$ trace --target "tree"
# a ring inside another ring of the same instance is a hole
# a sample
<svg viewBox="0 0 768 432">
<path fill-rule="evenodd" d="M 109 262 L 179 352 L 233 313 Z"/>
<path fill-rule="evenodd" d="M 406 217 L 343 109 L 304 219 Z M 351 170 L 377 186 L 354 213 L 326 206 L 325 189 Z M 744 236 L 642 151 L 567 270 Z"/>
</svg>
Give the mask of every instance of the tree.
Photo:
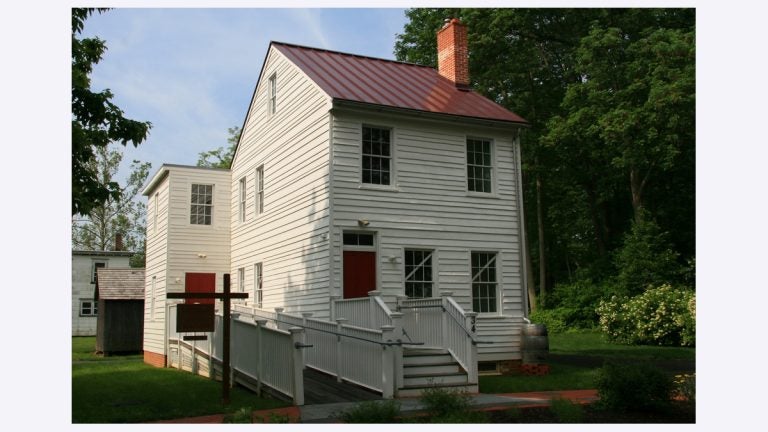
<svg viewBox="0 0 768 432">
<path fill-rule="evenodd" d="M 119 185 L 113 181 L 105 183 L 99 179 L 93 163 L 97 153 L 105 149 L 111 142 L 119 142 L 125 147 L 129 142 L 136 146 L 145 140 L 152 123 L 133 120 L 124 117 L 122 110 L 111 101 L 113 95 L 108 88 L 97 93 L 91 90 L 90 74 L 94 65 L 100 61 L 106 49 L 105 42 L 97 38 L 77 38 L 83 29 L 85 20 L 95 11 L 90 8 L 72 8 L 72 15 L 72 215 L 86 215 L 109 199 L 118 199 L 120 192 Z M 107 9 L 97 9 L 100 14 Z"/>
<path fill-rule="evenodd" d="M 235 151 L 240 138 L 241 132 L 240 128 L 236 126 L 228 129 L 229 136 L 227 140 L 229 147 L 220 147 L 214 150 L 199 153 L 199 157 L 197 162 L 197 166 L 202 167 L 225 168 L 230 168 Z"/>
<path fill-rule="evenodd" d="M 81 250 L 96 250 L 103 251 L 116 249 L 115 240 L 117 234 L 121 235 L 125 250 L 139 251 L 144 248 L 146 205 L 134 199 L 139 195 L 148 176 L 151 165 L 148 161 L 144 163 L 134 160 L 131 166 L 131 173 L 124 187 L 118 186 L 116 199 L 111 196 L 102 204 L 93 208 L 85 217 L 73 219 L 72 236 L 73 248 Z M 90 161 L 88 169 L 96 173 L 99 181 L 103 184 L 118 183 L 114 180 L 123 156 L 118 150 L 104 147 L 96 149 L 95 158 Z"/>
</svg>

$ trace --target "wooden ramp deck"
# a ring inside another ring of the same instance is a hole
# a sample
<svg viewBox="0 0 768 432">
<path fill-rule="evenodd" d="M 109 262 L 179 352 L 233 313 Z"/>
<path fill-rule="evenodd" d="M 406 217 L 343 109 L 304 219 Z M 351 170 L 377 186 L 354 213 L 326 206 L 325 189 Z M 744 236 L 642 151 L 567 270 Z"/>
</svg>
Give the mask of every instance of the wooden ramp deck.
<svg viewBox="0 0 768 432">
<path fill-rule="evenodd" d="M 304 390 L 305 404 L 308 405 L 333 403 L 344 402 L 357 402 L 375 400 L 382 400 L 381 394 L 366 389 L 359 386 L 343 382 L 341 383 L 337 382 L 336 378 L 307 367 L 304 371 Z"/>
</svg>

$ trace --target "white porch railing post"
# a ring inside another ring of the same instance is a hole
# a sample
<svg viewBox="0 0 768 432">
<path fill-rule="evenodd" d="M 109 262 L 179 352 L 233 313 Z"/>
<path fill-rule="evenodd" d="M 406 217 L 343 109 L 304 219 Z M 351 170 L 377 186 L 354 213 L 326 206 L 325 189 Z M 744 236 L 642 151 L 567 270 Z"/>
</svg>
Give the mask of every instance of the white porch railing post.
<svg viewBox="0 0 768 432">
<path fill-rule="evenodd" d="M 256 376 L 257 380 L 257 395 L 261 396 L 262 390 L 263 372 L 263 339 L 262 335 L 263 331 L 263 327 L 265 327 L 268 321 L 264 319 L 256 319 L 255 322 L 257 326 L 257 339 L 256 343 L 257 355 Z"/>
<path fill-rule="evenodd" d="M 329 321 L 333 321 L 337 318 L 336 315 L 336 307 L 337 309 L 336 301 L 340 300 L 342 296 L 338 295 L 331 295 L 330 298 L 330 314 Z"/>
<path fill-rule="evenodd" d="M 403 349 L 402 345 L 393 345 L 391 347 L 394 353 L 394 397 L 398 396 L 399 389 L 403 387 L 404 382 L 403 365 Z M 402 322 L 403 314 L 399 312 L 393 312 L 391 315 L 393 331 L 393 339 L 398 342 L 402 342 Z"/>
<path fill-rule="evenodd" d="M 313 313 L 309 312 L 304 312 L 300 315 L 302 315 L 302 321 L 305 331 L 302 335 L 302 343 L 306 344 L 306 340 L 307 336 L 306 332 L 307 324 L 307 319 L 313 316 Z M 306 368 L 306 354 L 305 350 L 301 350 L 302 354 L 302 362 L 304 366 L 305 370 Z"/>
<path fill-rule="evenodd" d="M 441 342 L 441 346 L 445 347 L 449 342 L 449 335 L 448 337 L 449 327 L 448 329 L 449 324 L 448 320 L 449 320 L 447 309 L 448 305 L 447 306 L 448 299 L 453 293 L 449 291 L 444 291 L 440 293 L 442 310 L 441 315 L 441 323 L 442 329 Z"/>
<path fill-rule="evenodd" d="M 284 329 L 284 327 L 281 322 L 281 318 L 280 314 L 284 311 L 284 308 L 280 307 L 276 307 L 275 309 L 274 307 L 275 313 L 275 324 L 276 328 L 280 329 Z"/>
<path fill-rule="evenodd" d="M 401 306 L 403 302 L 404 301 L 408 299 L 408 297 L 404 295 L 397 295 L 396 298 L 396 303 L 395 310 L 399 312 L 401 311 Z"/>
<path fill-rule="evenodd" d="M 394 397 L 395 387 L 395 358 L 393 346 L 382 345 L 382 397 L 385 399 L 391 399 Z M 386 325 L 381 327 L 383 342 L 394 342 L 394 326 Z"/>
<path fill-rule="evenodd" d="M 335 366 L 336 364 L 336 374 L 337 382 L 342 382 L 343 356 L 343 339 L 341 335 L 343 328 L 343 324 L 349 320 L 342 318 L 336 318 L 337 326 L 336 347 Z"/>
<path fill-rule="evenodd" d="M 478 355 L 477 346 L 474 342 L 474 337 L 467 336 L 467 352 L 469 353 L 468 366 L 470 370 L 468 370 L 468 378 L 470 382 L 477 383 L 478 377 Z M 466 326 L 474 335 L 475 331 L 475 324 L 478 313 L 476 312 L 466 312 L 465 314 L 467 321 Z"/>
<path fill-rule="evenodd" d="M 369 311 L 367 319 L 365 325 L 362 327 L 373 328 L 374 326 L 374 320 L 377 315 L 376 314 L 378 306 L 375 301 L 375 297 L 381 296 L 381 292 L 377 290 L 373 290 L 368 292 L 369 307 Z"/>
<path fill-rule="evenodd" d="M 297 327 L 291 327 L 288 329 L 291 334 L 291 342 L 293 346 L 292 366 L 293 394 L 293 403 L 298 406 L 304 405 L 303 367 L 302 352 L 301 344 L 302 344 L 304 329 Z"/>
</svg>

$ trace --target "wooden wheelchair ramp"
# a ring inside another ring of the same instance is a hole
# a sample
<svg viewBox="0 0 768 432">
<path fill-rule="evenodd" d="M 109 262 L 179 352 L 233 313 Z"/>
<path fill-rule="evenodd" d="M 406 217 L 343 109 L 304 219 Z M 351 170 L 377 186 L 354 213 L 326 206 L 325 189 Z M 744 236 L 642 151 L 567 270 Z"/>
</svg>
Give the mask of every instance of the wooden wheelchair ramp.
<svg viewBox="0 0 768 432">
<path fill-rule="evenodd" d="M 344 382 L 340 383 L 334 377 L 307 367 L 304 371 L 304 391 L 305 405 L 323 404 L 345 402 L 357 402 L 375 400 L 382 400 L 381 394 L 361 387 L 356 385 Z"/>
</svg>

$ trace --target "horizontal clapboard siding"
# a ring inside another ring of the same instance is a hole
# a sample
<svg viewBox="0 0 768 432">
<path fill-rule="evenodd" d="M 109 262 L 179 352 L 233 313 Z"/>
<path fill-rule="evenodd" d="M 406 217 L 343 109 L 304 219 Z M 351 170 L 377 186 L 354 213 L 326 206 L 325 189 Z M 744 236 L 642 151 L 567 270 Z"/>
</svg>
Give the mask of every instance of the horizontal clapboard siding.
<svg viewBox="0 0 768 432">
<path fill-rule="evenodd" d="M 167 176 L 148 196 L 145 271 L 145 289 L 143 343 L 143 350 L 165 355 L 165 327 L 164 323 L 165 315 L 164 301 L 166 288 L 168 237 L 169 182 Z M 151 298 L 154 294 L 155 300 L 154 320 L 151 310 L 153 303 Z M 152 282 L 155 277 L 155 293 L 152 292 Z"/>
<path fill-rule="evenodd" d="M 344 230 L 360 230 L 357 224 L 358 219 L 369 219 L 370 225 L 363 229 L 376 233 L 378 258 L 378 288 L 387 299 L 404 294 L 404 250 L 408 248 L 433 249 L 436 293 L 451 291 L 458 304 L 467 311 L 472 311 L 470 251 L 498 252 L 497 262 L 499 313 L 481 316 L 480 336 L 494 339 L 493 347 L 481 347 L 481 359 L 519 358 L 519 342 L 515 327 L 523 315 L 522 274 L 522 254 L 520 250 L 518 196 L 514 130 L 422 121 L 350 111 L 334 113 L 333 130 L 334 173 L 333 178 L 332 282 L 336 294 L 341 295 L 343 275 L 341 235 Z M 361 185 L 360 152 L 363 124 L 384 127 L 392 129 L 394 179 L 392 187 L 382 188 Z M 492 138 L 495 157 L 493 166 L 494 192 L 491 196 L 476 196 L 466 191 L 466 141 L 468 137 Z"/>
<path fill-rule="evenodd" d="M 252 304 L 255 296 L 255 264 L 262 262 L 264 308 L 282 307 L 291 312 L 314 312 L 318 316 L 327 316 L 329 275 L 328 231 L 329 209 L 329 98 L 310 80 L 279 52 L 271 49 L 267 57 L 261 80 L 258 84 L 232 167 L 230 211 L 232 215 L 231 228 L 231 269 L 234 290 L 249 292 L 249 299 L 240 303 Z M 277 109 L 275 114 L 267 114 L 268 80 L 274 73 L 277 78 Z M 264 196 L 263 213 L 257 214 L 256 201 L 256 169 L 263 166 Z M 245 221 L 239 220 L 240 182 L 244 177 L 246 181 L 246 204 Z M 239 288 L 236 276 L 240 268 L 244 269 L 245 277 L 244 286 Z"/>
</svg>

